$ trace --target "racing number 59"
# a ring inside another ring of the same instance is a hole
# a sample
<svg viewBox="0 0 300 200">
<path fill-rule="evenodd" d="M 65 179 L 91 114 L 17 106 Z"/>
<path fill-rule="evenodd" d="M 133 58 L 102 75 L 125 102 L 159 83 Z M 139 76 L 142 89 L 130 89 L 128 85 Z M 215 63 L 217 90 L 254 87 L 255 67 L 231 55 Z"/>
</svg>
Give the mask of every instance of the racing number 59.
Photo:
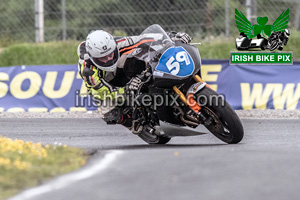
<svg viewBox="0 0 300 200">
<path fill-rule="evenodd" d="M 170 57 L 166 64 L 166 65 L 168 69 L 172 75 L 177 75 L 179 73 L 180 69 L 180 62 L 185 62 L 186 65 L 189 65 L 190 63 L 190 61 L 186 52 L 185 51 L 181 51 L 176 54 L 176 60 L 177 61 L 173 62 L 175 60 L 174 56 Z"/>
</svg>

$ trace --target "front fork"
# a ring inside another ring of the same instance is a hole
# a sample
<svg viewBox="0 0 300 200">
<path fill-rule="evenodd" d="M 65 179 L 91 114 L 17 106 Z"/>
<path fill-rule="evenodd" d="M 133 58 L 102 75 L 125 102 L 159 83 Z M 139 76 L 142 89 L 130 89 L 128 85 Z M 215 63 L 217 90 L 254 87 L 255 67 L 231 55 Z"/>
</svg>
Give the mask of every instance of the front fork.
<svg viewBox="0 0 300 200">
<path fill-rule="evenodd" d="M 205 124 L 210 122 L 206 116 L 204 116 L 202 112 L 200 112 L 202 108 L 200 104 L 194 99 L 194 95 L 198 92 L 205 87 L 210 87 L 197 75 L 196 75 L 192 78 L 198 83 L 193 84 L 188 90 L 187 95 L 184 95 L 177 86 L 173 86 L 173 88 L 174 92 L 178 95 L 182 102 L 184 102 L 185 105 L 190 107 L 194 112 L 202 123 L 206 125 L 208 125 L 209 124 Z"/>
<path fill-rule="evenodd" d="M 201 109 L 201 106 L 195 101 L 194 97 L 193 97 L 195 93 L 201 90 L 206 84 L 200 77 L 201 76 L 196 75 L 192 78 L 198 83 L 192 85 L 188 91 L 186 96 L 179 90 L 177 86 L 173 86 L 173 89 L 174 91 L 185 104 L 185 105 L 190 107 L 195 113 L 199 113 Z"/>
</svg>

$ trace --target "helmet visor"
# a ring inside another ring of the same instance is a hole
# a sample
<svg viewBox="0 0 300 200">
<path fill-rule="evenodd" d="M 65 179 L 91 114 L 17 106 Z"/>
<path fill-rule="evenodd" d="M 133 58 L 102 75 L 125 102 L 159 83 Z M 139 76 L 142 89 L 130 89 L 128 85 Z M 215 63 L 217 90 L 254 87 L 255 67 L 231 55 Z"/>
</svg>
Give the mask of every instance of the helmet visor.
<svg viewBox="0 0 300 200">
<path fill-rule="evenodd" d="M 110 67 L 116 63 L 118 61 L 119 57 L 119 53 L 117 47 L 113 52 L 106 56 L 98 58 L 91 58 L 91 59 L 95 65 L 102 67 Z"/>
</svg>

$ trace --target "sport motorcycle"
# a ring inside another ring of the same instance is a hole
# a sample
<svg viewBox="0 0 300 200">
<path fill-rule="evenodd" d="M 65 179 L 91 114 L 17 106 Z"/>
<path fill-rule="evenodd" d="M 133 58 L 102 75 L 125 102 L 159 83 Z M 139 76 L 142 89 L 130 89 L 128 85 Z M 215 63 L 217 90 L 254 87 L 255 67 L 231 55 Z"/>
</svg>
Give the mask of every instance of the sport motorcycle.
<svg viewBox="0 0 300 200">
<path fill-rule="evenodd" d="M 234 144 L 238 143 L 242 140 L 244 133 L 243 127 L 239 118 L 235 112 L 222 96 L 210 88 L 208 84 L 201 79 L 201 58 L 198 49 L 192 44 L 186 44 L 179 41 L 173 41 L 163 29 L 163 28 L 156 24 L 150 26 L 141 33 L 147 40 L 130 51 L 127 55 L 124 71 L 127 77 L 132 77 L 137 76 L 142 80 L 142 84 L 134 95 L 134 103 L 127 100 L 131 104 L 123 109 L 123 113 L 128 116 L 136 127 L 142 127 L 142 129 L 137 135 L 148 144 L 165 144 L 169 142 L 173 136 L 168 135 L 161 127 L 161 123 L 166 123 L 178 127 L 188 127 L 195 128 L 201 125 L 205 126 L 212 134 L 224 142 L 230 144 Z M 180 134 L 185 136 L 184 131 Z M 143 102 L 146 98 L 147 103 Z"/>
</svg>

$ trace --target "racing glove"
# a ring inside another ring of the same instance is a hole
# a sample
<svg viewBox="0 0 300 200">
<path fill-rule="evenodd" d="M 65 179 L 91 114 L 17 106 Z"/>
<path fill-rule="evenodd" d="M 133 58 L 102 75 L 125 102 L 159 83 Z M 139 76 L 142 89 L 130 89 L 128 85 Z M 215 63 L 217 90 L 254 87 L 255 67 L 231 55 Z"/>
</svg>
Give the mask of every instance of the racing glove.
<svg viewBox="0 0 300 200">
<path fill-rule="evenodd" d="M 132 78 L 126 85 L 125 88 L 126 91 L 134 91 L 138 90 L 140 86 L 142 83 L 141 79 L 137 77 Z"/>
<path fill-rule="evenodd" d="M 190 43 L 192 39 L 191 36 L 190 37 L 187 33 L 183 32 L 178 32 L 175 36 L 175 40 L 179 40 L 184 43 L 186 44 Z"/>
</svg>

